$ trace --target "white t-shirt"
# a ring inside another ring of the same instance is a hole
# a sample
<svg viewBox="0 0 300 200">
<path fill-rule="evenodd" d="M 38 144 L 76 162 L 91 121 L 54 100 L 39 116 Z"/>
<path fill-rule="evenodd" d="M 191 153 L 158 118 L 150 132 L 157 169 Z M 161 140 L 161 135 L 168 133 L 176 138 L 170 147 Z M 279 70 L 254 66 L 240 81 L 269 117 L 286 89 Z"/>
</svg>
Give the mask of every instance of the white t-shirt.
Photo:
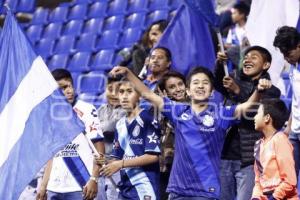
<svg viewBox="0 0 300 200">
<path fill-rule="evenodd" d="M 227 44 L 234 44 L 234 40 L 238 40 L 240 46 L 241 46 L 243 41 L 246 36 L 246 30 L 244 25 L 243 27 L 238 25 L 237 23 L 233 28 L 229 29 L 229 30 L 226 41 Z"/>
<path fill-rule="evenodd" d="M 65 146 L 64 149 L 58 152 L 53 159 L 53 162 L 49 181 L 48 182 L 47 190 L 54 192 L 63 193 L 71 192 L 82 191 L 82 187 L 80 185 L 73 176 L 71 172 L 65 163 L 64 158 L 81 158 L 89 172 L 91 174 L 93 166 L 93 157 L 91 149 L 89 147 L 84 135 L 80 133 L 73 141 Z M 78 100 L 73 107 L 74 110 L 85 125 L 86 129 L 85 128 L 86 136 L 91 140 L 99 140 L 103 139 L 103 135 L 99 125 L 99 120 L 97 115 L 96 108 L 92 105 L 88 103 Z"/>
<path fill-rule="evenodd" d="M 292 103 L 292 111 L 291 109 L 292 117 L 292 121 L 291 128 L 292 132 L 300 134 L 300 63 L 297 67 L 293 67 L 292 73 L 291 73 L 290 77 L 293 90 Z"/>
</svg>

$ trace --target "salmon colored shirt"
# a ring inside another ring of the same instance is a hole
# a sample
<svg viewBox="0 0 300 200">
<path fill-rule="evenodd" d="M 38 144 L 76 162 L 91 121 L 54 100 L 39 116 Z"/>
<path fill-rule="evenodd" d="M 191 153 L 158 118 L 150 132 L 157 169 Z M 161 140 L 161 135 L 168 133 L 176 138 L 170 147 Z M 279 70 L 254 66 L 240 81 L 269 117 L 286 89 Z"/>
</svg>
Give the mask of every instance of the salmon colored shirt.
<svg viewBox="0 0 300 200">
<path fill-rule="evenodd" d="M 278 199 L 298 200 L 296 187 L 297 181 L 295 170 L 295 165 L 293 155 L 293 148 L 288 139 L 286 135 L 282 132 L 279 132 L 274 135 L 269 140 L 261 139 L 256 142 L 254 151 L 255 161 L 254 169 L 255 171 L 255 186 L 253 190 L 252 198 L 257 198 L 261 200 L 267 199 L 267 194 L 273 192 L 273 198 Z"/>
</svg>

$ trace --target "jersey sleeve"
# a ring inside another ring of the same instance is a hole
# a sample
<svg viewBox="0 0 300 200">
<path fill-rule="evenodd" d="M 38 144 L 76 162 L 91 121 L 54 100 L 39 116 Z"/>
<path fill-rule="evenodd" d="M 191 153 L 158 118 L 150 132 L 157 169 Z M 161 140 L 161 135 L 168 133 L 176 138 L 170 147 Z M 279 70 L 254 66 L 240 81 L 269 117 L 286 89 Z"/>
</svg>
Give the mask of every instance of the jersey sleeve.
<svg viewBox="0 0 300 200">
<path fill-rule="evenodd" d="M 113 143 L 113 147 L 112 151 L 111 156 L 112 157 L 119 159 L 122 159 L 124 155 L 124 150 L 121 148 L 120 143 L 118 137 L 118 133 L 116 130 L 115 134 L 115 138 Z"/>
<path fill-rule="evenodd" d="M 154 154 L 160 154 L 160 130 L 158 126 L 158 122 L 155 120 L 154 119 L 151 123 L 151 120 L 147 126 L 146 132 L 145 147 L 145 153 Z"/>
<path fill-rule="evenodd" d="M 235 117 L 234 114 L 236 108 L 235 104 L 234 106 L 222 106 L 221 105 L 219 114 L 220 120 L 220 127 L 225 130 L 226 130 L 231 126 L 239 122 Z"/>
</svg>

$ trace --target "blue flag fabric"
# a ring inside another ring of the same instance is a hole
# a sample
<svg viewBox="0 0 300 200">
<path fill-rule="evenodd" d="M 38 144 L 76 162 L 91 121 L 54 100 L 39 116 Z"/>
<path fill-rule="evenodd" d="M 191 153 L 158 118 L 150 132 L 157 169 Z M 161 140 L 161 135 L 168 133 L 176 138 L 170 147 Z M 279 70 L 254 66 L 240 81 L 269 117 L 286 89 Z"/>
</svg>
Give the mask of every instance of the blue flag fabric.
<svg viewBox="0 0 300 200">
<path fill-rule="evenodd" d="M 199 12 L 193 9 L 190 9 L 186 4 L 182 4 L 178 9 L 176 14 L 168 26 L 157 45 L 168 48 L 172 54 L 172 69 L 186 75 L 191 68 L 200 65 L 212 69 L 214 65 L 215 59 L 215 53 L 213 44 L 211 34 L 209 30 L 208 24 Z"/>
<path fill-rule="evenodd" d="M 54 154 L 75 137 L 84 130 L 84 126 L 73 111 L 72 107 L 66 100 L 41 57 L 36 55 L 27 39 L 11 12 L 8 12 L 6 18 L 0 37 L 0 128 L 0 199 L 11 200 L 16 200 L 26 186 L 41 168 Z"/>
</svg>

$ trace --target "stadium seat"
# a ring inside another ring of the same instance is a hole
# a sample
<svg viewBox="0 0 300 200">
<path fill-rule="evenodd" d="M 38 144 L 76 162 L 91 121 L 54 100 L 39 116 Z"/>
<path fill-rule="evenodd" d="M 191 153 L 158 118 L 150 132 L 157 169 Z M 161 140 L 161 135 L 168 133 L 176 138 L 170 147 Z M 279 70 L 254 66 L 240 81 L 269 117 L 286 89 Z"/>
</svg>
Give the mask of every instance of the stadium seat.
<svg viewBox="0 0 300 200">
<path fill-rule="evenodd" d="M 62 23 L 51 23 L 47 25 L 44 30 L 43 34 L 43 38 L 51 38 L 55 39 L 59 37 L 60 37 L 62 28 Z"/>
<path fill-rule="evenodd" d="M 86 52 L 90 52 L 95 51 L 95 45 L 97 37 L 97 35 L 92 33 L 87 33 L 80 35 L 80 36 L 76 44 L 76 48 L 75 46 L 76 51 Z"/>
<path fill-rule="evenodd" d="M 80 91 L 80 89 L 83 89 L 83 92 L 85 88 L 80 88 L 80 87 L 76 89 L 78 95 L 78 99 L 83 100 L 81 101 L 87 102 L 93 105 L 94 105 L 94 103 L 96 100 L 98 95 L 96 94 L 98 93 L 83 93 L 85 92 L 81 93 L 77 91 Z"/>
<path fill-rule="evenodd" d="M 90 58 L 91 57 L 89 52 L 76 52 L 78 53 L 74 54 L 70 61 L 70 63 L 68 65 L 68 69 L 71 71 L 82 72 L 86 72 L 90 70 L 89 66 Z"/>
<path fill-rule="evenodd" d="M 88 93 L 100 94 L 104 92 L 107 79 L 105 74 L 102 72 L 96 72 L 94 71 L 89 73 L 81 75 L 78 79 L 79 91 L 77 92 L 83 93 L 81 92 Z"/>
<path fill-rule="evenodd" d="M 114 50 L 101 50 L 101 51 L 97 53 L 94 57 L 91 65 L 91 69 L 94 70 L 98 70 L 105 71 L 109 70 L 113 67 L 112 63 L 114 58 Z"/>
<path fill-rule="evenodd" d="M 143 29 L 145 25 L 145 23 L 146 15 L 143 13 L 134 13 L 130 15 L 126 18 L 124 27 L 125 29 L 138 27 L 139 28 Z"/>
<path fill-rule="evenodd" d="M 117 44 L 119 40 L 119 32 L 117 31 L 104 31 L 100 37 L 100 38 L 96 45 L 96 49 L 115 49 L 119 46 Z"/>
<path fill-rule="evenodd" d="M 54 51 L 55 54 L 59 54 L 66 53 L 70 54 L 72 53 L 75 42 L 75 37 L 73 36 L 63 36 L 61 37 L 60 37 L 58 41 L 56 43 Z"/>
<path fill-rule="evenodd" d="M 98 95 L 94 101 L 94 103 L 93 103 L 96 108 L 98 108 L 103 105 L 107 103 L 107 101 L 106 97 L 105 92 L 103 93 L 99 95 Z"/>
<path fill-rule="evenodd" d="M 170 0 L 169 5 L 170 5 L 170 9 L 173 10 L 177 9 L 180 5 L 180 0 Z"/>
<path fill-rule="evenodd" d="M 133 14 L 131 13 L 146 12 L 148 11 L 147 7 L 148 9 L 148 0 L 129 0 L 128 7 L 128 13 Z"/>
<path fill-rule="evenodd" d="M 94 3 L 93 3 L 90 7 L 88 11 L 88 17 L 91 18 L 96 18 L 105 17 L 106 15 L 107 6 L 107 2 L 96 2 Z"/>
<path fill-rule="evenodd" d="M 36 41 L 40 39 L 42 34 L 43 28 L 43 26 L 41 25 L 32 25 L 28 27 L 26 31 L 26 34 L 28 38 L 32 43 L 33 44 L 35 44 Z"/>
<path fill-rule="evenodd" d="M 67 19 L 68 11 L 69 11 L 67 6 L 58 6 L 60 7 L 56 7 L 51 13 L 50 11 L 49 18 L 49 22 L 65 22 Z"/>
<path fill-rule="evenodd" d="M 157 10 L 149 14 L 148 15 L 146 18 L 146 27 L 147 27 L 153 23 L 153 22 L 161 20 L 167 20 L 169 16 L 169 11 L 165 10 Z"/>
<path fill-rule="evenodd" d="M 103 18 L 94 18 L 92 19 L 91 19 L 86 22 L 85 22 L 83 30 L 83 33 L 92 33 L 97 34 L 101 33 L 103 24 Z"/>
<path fill-rule="evenodd" d="M 52 69 L 61 68 L 66 68 L 68 63 L 69 55 L 67 54 L 56 54 L 52 56 L 49 60 L 47 64 L 49 69 L 54 70 Z"/>
<path fill-rule="evenodd" d="M 83 25 L 83 21 L 81 20 L 72 20 L 70 21 L 64 26 L 63 35 L 68 35 L 77 36 L 81 34 L 82 29 Z"/>
<path fill-rule="evenodd" d="M 20 12 L 33 13 L 35 9 L 36 4 L 36 0 L 18 0 L 17 3 L 18 1 L 17 7 L 17 11 Z"/>
<path fill-rule="evenodd" d="M 126 0 L 113 0 L 115 1 L 111 1 L 108 6 L 108 10 L 107 12 L 108 16 L 121 15 L 125 15 L 126 13 L 127 8 L 127 4 L 128 4 Z"/>
<path fill-rule="evenodd" d="M 55 44 L 55 40 L 47 38 L 42 38 L 44 39 L 41 39 L 37 42 L 35 46 L 35 50 L 37 51 L 37 54 L 41 55 L 41 57 L 45 58 L 45 59 L 52 55 L 53 53 L 54 46 Z"/>
<path fill-rule="evenodd" d="M 30 23 L 33 24 L 46 24 L 48 21 L 49 9 L 41 7 L 40 7 L 36 9 L 33 15 L 33 17 Z"/>
<path fill-rule="evenodd" d="M 88 5 L 86 4 L 78 4 L 76 5 L 75 5 L 71 8 L 69 13 L 68 20 L 80 19 L 82 20 L 86 18 L 87 11 Z"/>
<path fill-rule="evenodd" d="M 124 19 L 124 17 L 122 16 L 114 16 L 107 18 L 103 23 L 103 31 L 108 30 L 115 30 L 119 31 L 123 29 Z"/>
<path fill-rule="evenodd" d="M 161 10 L 169 10 L 168 0 L 148 0 L 150 1 L 149 4 L 149 9 L 150 11 Z"/>
<path fill-rule="evenodd" d="M 76 72 L 70 71 L 71 73 L 71 75 L 73 79 L 73 84 L 75 91 L 77 91 L 79 87 L 78 84 L 78 77 L 82 75 L 82 73 L 80 72 Z"/>
<path fill-rule="evenodd" d="M 131 46 L 140 39 L 142 34 L 142 30 L 138 28 L 130 28 L 126 30 L 125 30 L 122 35 L 120 41 L 119 46 L 123 48 L 125 47 L 129 47 Z"/>
</svg>

